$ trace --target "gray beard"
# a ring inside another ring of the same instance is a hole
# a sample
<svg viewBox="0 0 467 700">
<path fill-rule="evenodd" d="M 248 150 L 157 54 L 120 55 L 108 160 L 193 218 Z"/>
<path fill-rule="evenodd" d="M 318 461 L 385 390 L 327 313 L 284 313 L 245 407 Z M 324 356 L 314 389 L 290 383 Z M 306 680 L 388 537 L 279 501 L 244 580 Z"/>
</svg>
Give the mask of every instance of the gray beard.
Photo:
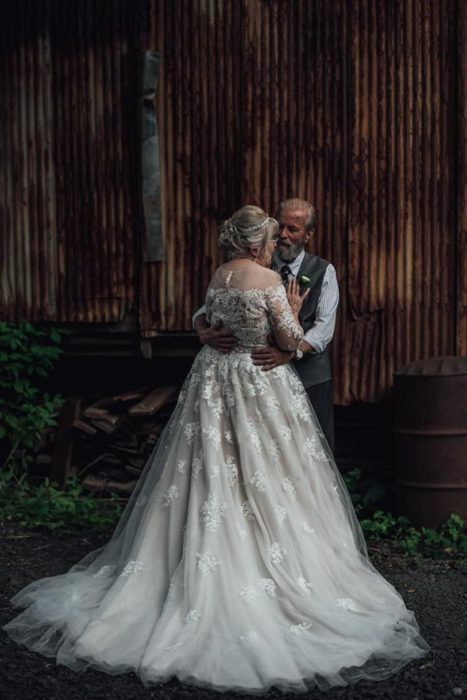
<svg viewBox="0 0 467 700">
<path fill-rule="evenodd" d="M 293 245 L 289 247 L 285 246 L 277 245 L 277 249 L 276 247 L 278 257 L 284 262 L 287 263 L 293 262 L 304 249 L 305 246 L 303 245 Z"/>
</svg>

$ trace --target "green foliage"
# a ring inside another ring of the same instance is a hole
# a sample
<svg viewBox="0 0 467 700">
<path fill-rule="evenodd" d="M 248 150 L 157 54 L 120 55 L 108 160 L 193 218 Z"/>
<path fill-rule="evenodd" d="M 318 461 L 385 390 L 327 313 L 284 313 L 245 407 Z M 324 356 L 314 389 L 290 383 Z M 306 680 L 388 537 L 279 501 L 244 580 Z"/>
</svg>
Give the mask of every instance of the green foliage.
<svg viewBox="0 0 467 700">
<path fill-rule="evenodd" d="M 360 519 L 360 524 L 365 535 L 368 540 L 376 541 L 390 536 L 393 534 L 396 521 L 394 517 L 389 513 L 377 509 L 373 514 L 371 518 Z"/>
<path fill-rule="evenodd" d="M 14 324 L 0 321 L 0 361 L 2 368 L 0 376 L 0 440 L 6 448 L 2 466 L 13 466 L 24 471 L 33 458 L 32 454 L 46 429 L 55 425 L 57 412 L 61 404 L 61 398 L 41 391 L 40 384 L 50 373 L 62 352 L 60 347 L 63 331 L 41 329 L 25 321 Z"/>
<path fill-rule="evenodd" d="M 0 476 L 0 522 L 3 526 L 9 523 L 22 528 L 44 528 L 50 531 L 68 532 L 84 527 L 95 530 L 113 526 L 117 523 L 122 511 L 118 497 L 114 495 L 109 499 L 104 500 L 86 492 L 76 478 L 69 480 L 63 490 L 46 480 L 39 485 L 31 484 L 24 473 L 18 479 L 12 470 L 5 470 Z"/>
<path fill-rule="evenodd" d="M 344 480 L 349 491 L 356 513 L 361 514 L 371 507 L 371 508 L 380 503 L 387 491 L 386 487 L 373 479 L 367 477 L 363 477 L 361 469 L 355 468 L 344 473 Z"/>
<path fill-rule="evenodd" d="M 420 555 L 427 557 L 436 558 L 446 556 L 467 556 L 467 536 L 463 519 L 457 514 L 451 514 L 444 524 L 437 530 L 425 527 L 418 529 L 405 517 L 401 516 L 397 517 L 381 509 L 374 509 L 380 503 L 386 489 L 370 479 L 363 479 L 361 469 L 353 469 L 345 474 L 344 478 L 357 514 L 360 516 L 360 524 L 367 541 L 378 541 L 386 539 L 392 539 L 398 543 L 404 553 L 411 556 Z"/>
<path fill-rule="evenodd" d="M 390 538 L 398 542 L 402 550 L 409 555 L 413 556 L 417 554 L 427 557 L 436 558 L 444 556 L 467 556 L 467 535 L 465 531 L 465 523 L 459 515 L 454 513 L 437 529 L 422 527 L 418 529 L 413 526 L 407 518 L 403 517 L 394 518 L 391 514 L 376 510 L 372 517 L 361 521 L 362 530 L 369 541 L 380 540 L 386 538 Z"/>
<path fill-rule="evenodd" d="M 413 554 L 419 552 L 428 557 L 438 557 L 444 555 L 451 555 L 467 556 L 467 537 L 464 520 L 457 514 L 452 513 L 442 526 L 436 530 L 429 528 L 423 527 L 418 531 L 414 527 L 406 526 L 401 528 L 401 532 L 398 537 L 402 547 L 408 554 Z"/>
<path fill-rule="evenodd" d="M 34 451 L 47 429 L 56 425 L 56 416 L 62 402 L 62 398 L 43 392 L 41 386 L 49 376 L 62 351 L 60 347 L 64 331 L 40 328 L 21 320 L 18 324 L 0 322 L 0 359 L 2 370 L 0 377 L 0 445 L 4 456 L 0 458 L 3 468 L 0 472 L 0 523 L 27 528 L 43 527 L 50 531 L 65 531 L 84 526 L 97 529 L 112 526 L 117 522 L 121 512 L 119 500 L 114 496 L 106 501 L 86 492 L 76 479 L 70 480 L 63 490 L 46 480 L 38 485 L 27 480 L 27 467 L 34 457 Z"/>
</svg>

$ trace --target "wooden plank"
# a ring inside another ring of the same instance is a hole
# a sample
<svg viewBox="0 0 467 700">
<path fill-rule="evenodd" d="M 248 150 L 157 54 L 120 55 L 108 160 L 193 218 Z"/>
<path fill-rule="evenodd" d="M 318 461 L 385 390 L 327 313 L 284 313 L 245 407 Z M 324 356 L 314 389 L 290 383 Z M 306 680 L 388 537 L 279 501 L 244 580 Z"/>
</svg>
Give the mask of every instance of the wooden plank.
<svg viewBox="0 0 467 700">
<path fill-rule="evenodd" d="M 96 428 L 95 428 L 88 423 L 84 421 L 78 419 L 73 422 L 73 427 L 78 430 L 84 433 L 92 436 L 96 435 L 97 431 Z"/>
<path fill-rule="evenodd" d="M 165 405 L 171 401 L 176 396 L 177 387 L 173 386 L 166 386 L 155 389 L 142 400 L 130 408 L 128 412 L 131 416 L 146 416 L 155 414 Z"/>
<path fill-rule="evenodd" d="M 81 402 L 79 399 L 67 399 L 64 404 L 61 411 L 56 441 L 51 470 L 51 480 L 58 483 L 60 487 L 64 486 L 71 473 L 71 463 L 73 452 L 74 439 L 73 432 L 73 424 L 78 419 L 80 410 Z"/>
<path fill-rule="evenodd" d="M 149 389 L 146 387 L 142 387 L 144 388 L 137 389 L 119 394 L 112 397 L 112 401 L 116 403 L 126 403 L 134 400 L 138 400 L 145 396 Z"/>
<path fill-rule="evenodd" d="M 107 417 L 100 420 L 92 419 L 91 422 L 93 426 L 102 431 L 108 434 L 114 433 L 118 426 L 119 420 L 113 420 L 114 418 L 118 418 L 120 417 L 111 416 L 112 420 L 107 419 Z"/>
<path fill-rule="evenodd" d="M 134 480 L 126 482 L 120 482 L 90 475 L 83 480 L 83 486 L 89 489 L 97 491 L 107 490 L 130 494 L 133 490 L 138 480 Z"/>
<path fill-rule="evenodd" d="M 103 419 L 108 415 L 108 410 L 100 408 L 95 405 L 93 405 L 84 410 L 83 414 L 86 418 Z"/>
</svg>

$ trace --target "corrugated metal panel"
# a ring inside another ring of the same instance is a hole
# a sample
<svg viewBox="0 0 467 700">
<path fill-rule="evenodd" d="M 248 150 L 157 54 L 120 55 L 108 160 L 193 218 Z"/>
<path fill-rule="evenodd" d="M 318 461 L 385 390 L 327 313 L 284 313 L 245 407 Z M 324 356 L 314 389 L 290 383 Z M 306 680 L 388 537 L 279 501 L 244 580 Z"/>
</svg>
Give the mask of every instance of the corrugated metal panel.
<svg viewBox="0 0 467 700">
<path fill-rule="evenodd" d="M 158 102 L 163 153 L 163 215 L 167 263 L 146 266 L 143 274 L 142 325 L 146 333 L 190 328 L 193 305 L 200 303 L 211 274 L 218 261 L 216 225 L 242 203 L 257 203 L 272 211 L 280 198 L 296 194 L 310 198 L 320 210 L 320 228 L 313 248 L 336 265 L 341 285 L 342 301 L 333 353 L 338 403 L 379 398 L 392 384 L 393 369 L 414 358 L 456 351 L 456 194 L 457 180 L 456 121 L 456 0 L 390 0 L 386 2 L 333 0 L 291 3 L 286 0 L 235 2 L 194 0 L 189 2 L 151 3 L 149 48 L 162 52 L 164 61 Z"/>
<path fill-rule="evenodd" d="M 231 49 L 238 41 L 235 36 L 244 14 L 243 2 L 150 2 L 149 49 L 162 53 L 162 65 L 158 91 L 158 106 L 162 176 L 162 197 L 165 262 L 145 265 L 142 271 L 141 319 L 143 334 L 152 335 L 156 332 L 189 329 L 193 305 L 202 298 L 213 270 L 219 261 L 216 230 L 219 221 L 230 213 L 241 199 L 243 154 L 239 144 L 242 135 L 239 116 L 242 105 L 242 68 L 237 51 Z M 234 74 L 240 76 L 236 82 L 231 79 Z"/>
<path fill-rule="evenodd" d="M 7 307 L 6 314 L 21 315 L 26 308 L 32 318 L 52 318 L 56 315 L 58 283 L 56 264 L 57 244 L 55 234 L 55 165 L 53 155 L 53 125 L 51 117 L 52 90 L 50 78 L 51 68 L 50 38 L 47 31 L 47 16 L 37 17 L 37 7 L 31 6 L 29 13 L 22 12 L 12 13 L 2 28 L 10 30 L 2 34 L 0 50 L 2 55 L 1 146 L 2 177 L 1 186 L 2 253 L 0 279 L 2 303 Z M 20 80 L 23 89 L 18 90 Z"/>
<path fill-rule="evenodd" d="M 300 195 L 311 199 L 320 212 L 320 227 L 313 248 L 336 265 L 343 295 L 333 350 L 337 402 L 378 399 L 392 384 L 392 369 L 423 355 L 467 352 L 467 189 L 465 164 L 466 102 L 465 2 L 461 0 L 234 0 L 136 0 L 74 0 L 9 0 L 3 3 L 0 33 L 1 81 L 0 174 L 2 218 L 0 317 L 96 322 L 120 320 L 131 306 L 139 303 L 143 335 L 191 330 L 191 311 L 201 302 L 212 272 L 218 263 L 217 225 L 236 208 L 248 202 L 263 205 L 270 213 L 283 196 Z M 138 170 L 140 89 L 135 51 L 141 29 L 139 48 L 162 53 L 162 65 L 157 97 L 162 174 L 162 217 L 166 261 L 143 264 L 140 249 L 140 184 Z"/>
<path fill-rule="evenodd" d="M 132 118 L 133 134 L 125 121 L 133 117 L 124 102 L 134 100 L 132 83 L 128 78 L 128 35 L 134 23 L 128 4 L 102 0 L 98 3 L 88 0 L 70 3 L 53 0 L 21 0 L 3 4 L 0 49 L 2 68 L 2 196 L 3 222 L 0 314 L 5 318 L 26 317 L 34 319 L 73 321 L 108 321 L 120 319 L 135 300 L 135 171 L 136 120 Z"/>
<path fill-rule="evenodd" d="M 458 109 L 459 113 L 458 144 L 459 161 L 458 166 L 459 179 L 458 192 L 458 229 L 459 235 L 457 245 L 457 275 L 458 283 L 457 290 L 458 294 L 457 335 L 457 352 L 462 355 L 467 355 L 467 3 L 460 1 L 459 6 L 458 23 L 458 55 L 459 67 L 458 84 L 459 94 Z"/>
<path fill-rule="evenodd" d="M 352 170 L 350 174 L 348 298 L 350 317 L 344 326 L 345 342 L 340 368 L 348 383 L 340 388 L 346 398 L 376 397 L 392 384 L 392 371 L 412 359 L 455 353 L 455 316 L 456 148 L 454 124 L 456 116 L 455 80 L 455 3 L 419 0 L 379 3 L 364 0 L 353 6 L 352 79 L 353 93 L 351 135 Z"/>
</svg>

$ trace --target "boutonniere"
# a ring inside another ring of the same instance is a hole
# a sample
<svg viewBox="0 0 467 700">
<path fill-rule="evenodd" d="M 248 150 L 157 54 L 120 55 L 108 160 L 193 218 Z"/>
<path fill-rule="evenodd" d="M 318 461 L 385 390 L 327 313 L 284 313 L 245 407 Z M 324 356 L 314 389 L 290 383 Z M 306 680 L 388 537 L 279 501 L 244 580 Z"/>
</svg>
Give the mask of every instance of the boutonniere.
<svg viewBox="0 0 467 700">
<path fill-rule="evenodd" d="M 305 287 L 309 286 L 311 280 L 308 276 L 303 274 L 298 277 L 298 280 L 301 285 Z"/>
</svg>

